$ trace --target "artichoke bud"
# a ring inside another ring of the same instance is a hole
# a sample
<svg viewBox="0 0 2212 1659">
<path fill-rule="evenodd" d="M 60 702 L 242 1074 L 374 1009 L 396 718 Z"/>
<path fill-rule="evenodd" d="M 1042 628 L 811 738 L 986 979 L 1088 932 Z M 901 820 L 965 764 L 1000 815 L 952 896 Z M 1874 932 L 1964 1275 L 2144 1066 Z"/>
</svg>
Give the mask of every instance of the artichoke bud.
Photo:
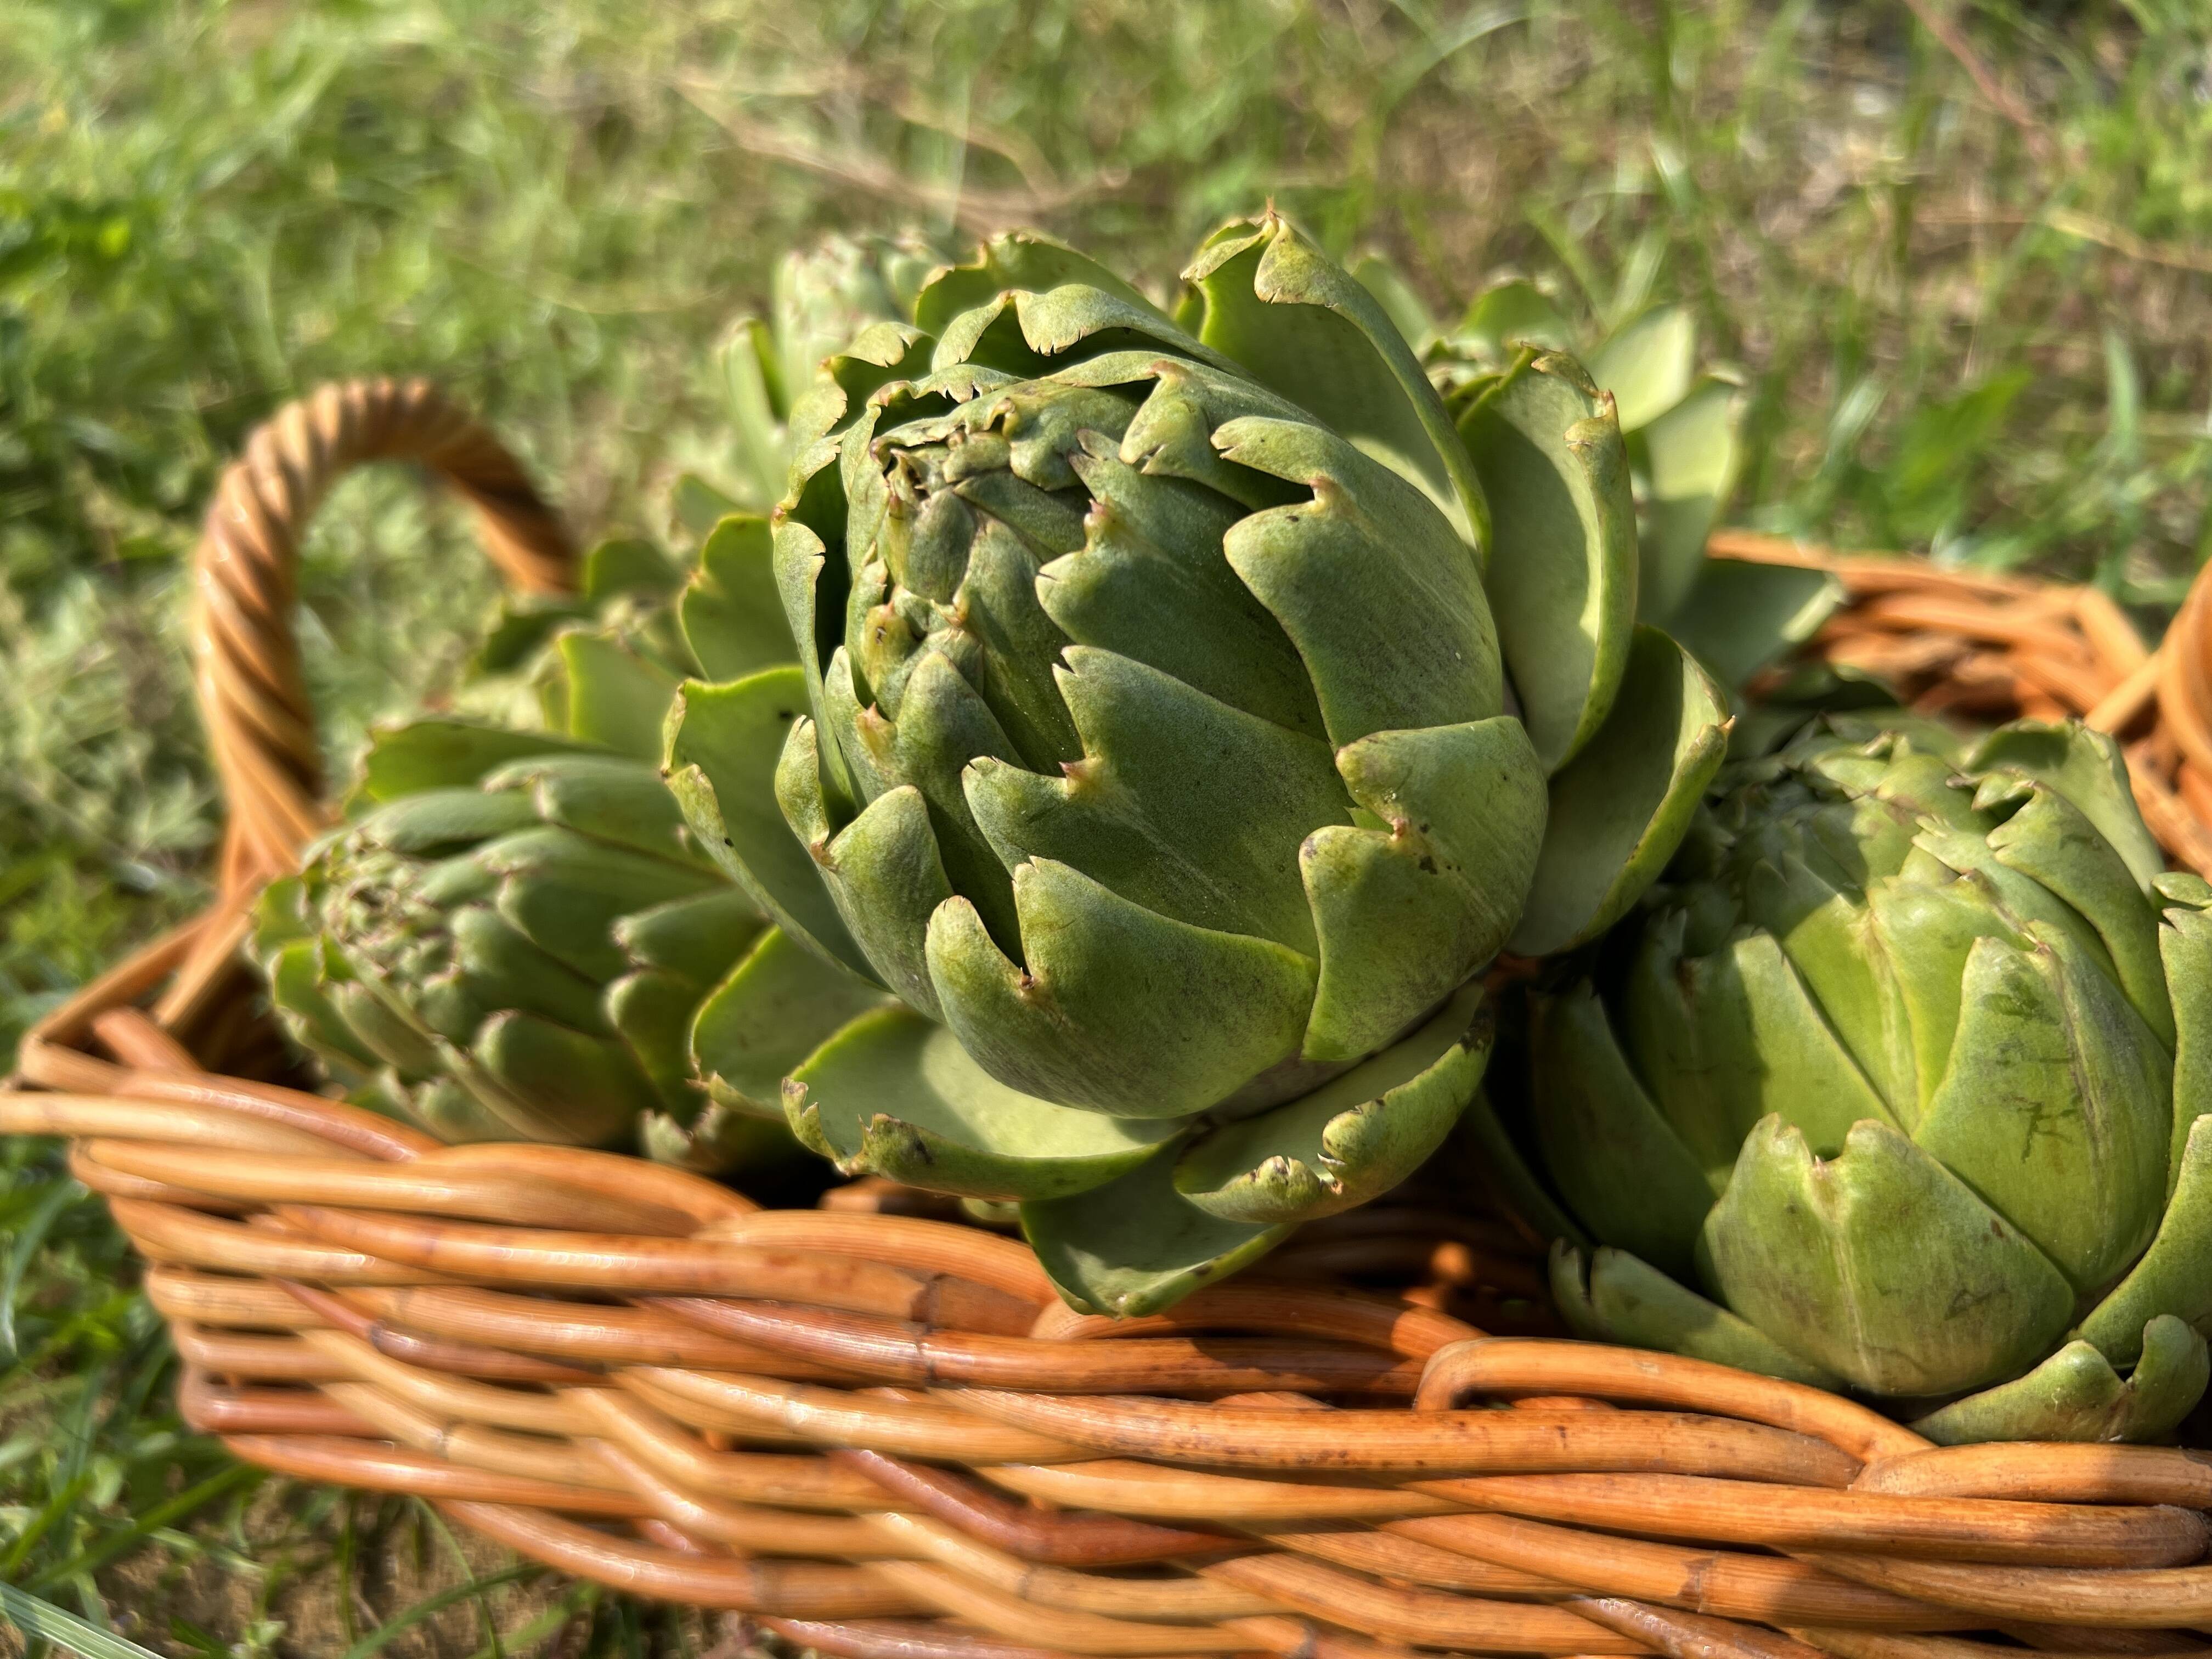
<svg viewBox="0 0 2212 1659">
<path fill-rule="evenodd" d="M 1045 556 L 1072 551 L 1084 545 L 1085 508 L 1083 500 L 1073 488 L 1045 489 L 1008 470 L 998 469 L 976 472 L 956 485 L 961 498 L 1008 526 Z"/>
<path fill-rule="evenodd" d="M 861 805 L 872 802 L 901 781 L 894 773 L 886 773 L 878 761 L 878 753 L 889 754 L 889 748 L 873 749 L 860 741 L 858 726 L 865 711 L 874 709 L 878 718 L 884 718 L 880 704 L 864 704 L 855 684 L 851 653 L 841 649 L 832 656 L 824 677 L 823 701 L 828 727 L 843 759 L 852 769 Z"/>
<path fill-rule="evenodd" d="M 780 929 L 717 863 L 727 838 L 720 828 L 694 833 L 659 769 L 666 707 L 681 673 L 698 672 L 689 635 L 712 633 L 712 660 L 740 676 L 739 714 L 782 737 L 802 702 L 788 629 L 775 602 L 769 526 L 732 514 L 708 538 L 696 580 L 678 605 L 622 608 L 607 628 L 556 634 L 542 662 L 559 691 L 560 729 L 542 732 L 439 716 L 379 734 L 363 771 L 364 813 L 313 849 L 301 873 L 264 900 L 258 940 L 276 1000 L 299 1034 L 362 1103 L 405 1113 L 444 1138 L 632 1146 L 709 1171 L 748 1168 L 796 1152 L 779 1116 L 744 1115 L 763 1067 L 788 1066 L 881 992 L 842 969 L 826 969 L 785 943 Z M 695 1056 L 695 1029 L 713 1037 Z"/>
<path fill-rule="evenodd" d="M 1735 838 L 1712 811 L 1701 805 L 1692 817 L 1662 881 L 1662 888 L 1675 886 L 1711 878 L 1722 868 Z"/>
<path fill-rule="evenodd" d="M 379 811 L 369 832 L 374 843 L 396 854 L 419 855 L 459 848 L 495 836 L 530 826 L 538 817 L 532 801 L 514 795 L 467 789 L 432 790 L 402 799 Z"/>
<path fill-rule="evenodd" d="M 1158 1306 L 1271 1248 L 1296 1221 L 1372 1197 L 1432 1151 L 1468 1101 L 1489 1048 L 1463 990 L 1540 901 L 1546 950 L 1590 938 L 1632 905 L 1678 842 L 1723 745 L 1717 693 L 1663 635 L 1634 635 L 1626 459 L 1593 394 L 1520 411 L 1544 443 L 1504 436 L 1485 465 L 1518 479 L 1510 618 L 1485 586 L 1479 469 L 1410 350 L 1357 284 L 1273 217 L 1221 232 L 1191 267 L 1188 328 L 1079 254 L 1027 233 L 1000 239 L 923 288 L 905 361 L 793 474 L 777 571 L 796 638 L 836 637 L 806 664 L 813 725 L 726 738 L 702 687 L 672 739 L 702 779 L 773 778 L 786 842 L 732 836 L 732 856 L 824 958 L 860 965 L 915 1012 L 856 1020 L 795 1069 L 783 1096 L 796 1132 L 846 1167 L 1023 1207 L 1024 1228 L 1071 1299 L 1123 1312 Z M 735 798 L 719 783 L 682 792 L 702 842 L 736 828 Z M 1505 633 L 1544 683 L 1507 685 Z M 1541 705 L 1550 743 L 1539 746 L 1522 711 Z"/>
<path fill-rule="evenodd" d="M 1734 837 L 1717 868 L 1655 893 L 1622 983 L 1577 989 L 1572 1040 L 1534 1044 L 1529 1142 L 1575 1218 L 1596 1240 L 1696 1287 L 1632 1291 L 1626 1257 L 1601 1253 L 1583 1279 L 1565 1275 L 1578 1330 L 1839 1382 L 1925 1419 L 1932 1435 L 2148 1438 L 2164 1432 L 2202 1390 L 2202 1364 L 2158 1347 L 2157 1375 L 2126 1381 L 2158 1319 L 2212 1316 L 2212 1183 L 2191 1160 L 2198 1069 L 2212 1049 L 2212 938 L 2196 920 L 2212 888 L 2196 877 L 2138 876 L 2143 836 L 2115 751 L 2096 733 L 2025 723 L 1997 732 L 1958 763 L 1900 732 L 1875 738 L 1817 724 L 1767 762 L 1740 768 L 1711 811 Z M 1671 1209 L 1655 1171 L 1698 1169 L 1718 1198 L 1702 1213 L 1685 1176 Z M 1717 890 L 1732 900 L 1741 924 L 1723 933 Z"/>
</svg>

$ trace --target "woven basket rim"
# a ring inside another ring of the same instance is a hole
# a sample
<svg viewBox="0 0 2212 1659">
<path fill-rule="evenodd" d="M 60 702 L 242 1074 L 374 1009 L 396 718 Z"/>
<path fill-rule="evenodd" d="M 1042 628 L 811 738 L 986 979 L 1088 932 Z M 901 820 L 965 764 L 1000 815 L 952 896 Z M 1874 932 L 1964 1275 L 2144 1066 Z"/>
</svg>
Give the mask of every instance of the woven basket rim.
<svg viewBox="0 0 2212 1659">
<path fill-rule="evenodd" d="M 147 1286 L 185 1358 L 184 1413 L 250 1461 L 303 1478 L 425 1496 L 473 1529 L 562 1569 L 642 1594 L 744 1613 L 794 1641 L 864 1659 L 1245 1652 L 1376 1659 L 1412 1645 L 1472 1652 L 1838 1654 L 1847 1659 L 1972 1659 L 1956 1633 L 2003 1631 L 2038 1646 L 2109 1650 L 2122 1629 L 2185 1647 L 2212 1617 L 2212 1462 L 2175 1449 L 2027 1446 L 1942 1449 L 1852 1401 L 1700 1362 L 1548 1336 L 1487 1334 L 1448 1310 L 1524 1302 L 1541 1266 L 1506 1227 L 1383 1201 L 1289 1255 L 1158 1316 L 1115 1324 L 1060 1307 L 1024 1245 L 977 1227 L 881 1209 L 765 1210 L 717 1182 L 618 1154 L 544 1146 L 451 1146 L 343 1103 L 249 1079 L 273 1049 L 238 957 L 247 900 L 321 820 L 319 770 L 289 630 L 291 561 L 306 515 L 345 466 L 396 455 L 426 460 L 471 499 L 501 567 L 544 591 L 568 580 L 574 544 L 502 447 L 426 385 L 386 381 L 331 389 L 277 417 L 224 480 L 197 566 L 202 697 L 234 817 L 218 899 L 40 1021 L 0 1103 L 0 1130 L 68 1136 L 71 1161 L 150 1262 Z M 1716 554 L 1831 569 L 1850 597 L 1813 648 L 1900 678 L 1935 706 L 2077 714 L 2123 738 L 2152 829 L 2180 862 L 2212 872 L 2200 759 L 2212 757 L 2212 591 L 2202 583 L 2155 653 L 2101 593 L 1722 532 Z M 1401 1275 L 1396 1294 L 1344 1283 L 1346 1262 Z"/>
</svg>

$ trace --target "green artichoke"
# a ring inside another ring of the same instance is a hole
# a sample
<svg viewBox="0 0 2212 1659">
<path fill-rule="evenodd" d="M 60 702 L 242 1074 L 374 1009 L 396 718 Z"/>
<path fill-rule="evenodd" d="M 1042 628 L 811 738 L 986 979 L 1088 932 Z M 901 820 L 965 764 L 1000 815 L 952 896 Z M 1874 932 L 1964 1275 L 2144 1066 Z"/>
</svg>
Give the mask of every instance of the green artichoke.
<svg viewBox="0 0 2212 1659">
<path fill-rule="evenodd" d="M 1669 632 L 1725 684 L 1736 688 L 1812 635 L 1844 597 L 1836 577 L 1816 569 L 1705 558 L 1705 544 L 1735 484 L 1746 398 L 1740 379 L 1726 368 L 1698 368 L 1697 321 L 1686 305 L 1638 305 L 1619 325 L 1595 331 L 1581 330 L 1535 285 L 1519 278 L 1502 279 L 1475 297 L 1455 327 L 1441 326 L 1400 272 L 1372 255 L 1360 263 L 1358 272 L 1419 349 L 1431 378 L 1455 412 L 1477 401 L 1522 344 L 1581 355 L 1593 380 L 1613 396 L 1630 457 L 1639 551 L 1638 617 Z"/>
<path fill-rule="evenodd" d="M 300 874 L 271 885 L 258 912 L 257 946 L 277 1006 L 295 1033 L 360 1097 L 455 1141 L 512 1139 L 627 1147 L 710 1171 L 746 1168 L 795 1151 L 781 1118 L 780 1078 L 821 1038 L 879 999 L 788 941 L 694 844 L 658 772 L 661 719 L 681 675 L 699 672 L 653 580 L 673 568 L 641 558 L 636 544 L 608 544 L 588 562 L 586 592 L 606 616 L 603 627 L 559 631 L 540 670 L 518 674 L 542 696 L 546 720 L 530 728 L 441 716 L 378 733 L 366 762 L 358 817 L 313 849 Z M 734 520 L 708 544 L 686 607 L 747 613 L 718 619 L 721 666 L 738 670 L 789 658 L 792 647 L 773 595 L 720 583 L 750 533 L 766 547 L 766 526 Z"/>
<path fill-rule="evenodd" d="M 737 447 L 734 505 L 764 513 L 783 495 L 790 459 L 790 423 L 793 405 L 812 382 L 824 358 L 844 346 L 872 322 L 909 317 L 921 283 L 945 261 L 926 238 L 908 233 L 856 237 L 832 234 L 809 247 L 787 253 L 776 269 L 766 314 L 744 316 L 732 327 L 718 356 Z"/>
<path fill-rule="evenodd" d="M 2169 874 L 2136 812 L 2113 742 L 2077 726 L 2011 725 L 1961 749 L 1933 726 L 1867 735 L 1822 721 L 1769 759 L 1739 768 L 1600 972 L 1530 1001 L 1525 1143 L 1565 1206 L 1552 1230 L 1572 1241 L 1554 1253 L 1556 1299 L 1579 1332 L 1856 1391 L 1915 1413 L 1931 1438 L 2147 1438 L 2169 1431 L 2206 1387 L 2205 1322 L 2212 1310 L 2212 889 L 2197 876 Z"/>
<path fill-rule="evenodd" d="M 786 930 L 904 1004 L 872 1009 L 794 1068 L 785 1091 L 793 1129 L 840 1165 L 979 1200 L 1015 1203 L 1038 1255 L 1072 1302 L 1128 1314 L 1158 1307 L 1268 1249 L 1299 1221 L 1357 1205 L 1395 1184 L 1437 1146 L 1475 1091 L 1489 1044 L 1474 975 L 1500 950 L 1554 951 L 1604 928 L 1664 865 L 1725 744 L 1717 694 L 1669 638 L 1634 626 L 1636 564 L 1626 454 L 1609 405 L 1568 358 L 1524 353 L 1455 426 L 1406 343 L 1368 293 L 1273 216 L 1221 230 L 1200 249 L 1175 318 L 1091 260 L 1034 234 L 1005 236 L 922 288 L 910 324 L 863 331 L 795 409 L 802 447 L 776 520 L 774 558 L 801 666 L 685 685 L 670 723 L 670 781 L 701 841 Z"/>
</svg>

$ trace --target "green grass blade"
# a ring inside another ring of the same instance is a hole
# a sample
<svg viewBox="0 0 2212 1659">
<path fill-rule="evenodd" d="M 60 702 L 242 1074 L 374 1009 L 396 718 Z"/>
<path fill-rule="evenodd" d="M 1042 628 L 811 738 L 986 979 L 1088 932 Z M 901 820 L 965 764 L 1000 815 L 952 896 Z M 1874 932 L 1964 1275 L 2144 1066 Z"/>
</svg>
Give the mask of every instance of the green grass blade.
<svg viewBox="0 0 2212 1659">
<path fill-rule="evenodd" d="M 596 1583 L 579 1583 L 551 1607 L 507 1635 L 503 1649 L 489 1644 L 478 1648 L 471 1659 L 500 1659 L 500 1653 L 509 1650 L 521 1653 L 532 1653 L 580 1613 L 593 1608 L 606 1592 Z"/>
<path fill-rule="evenodd" d="M 160 1659 L 160 1655 L 11 1585 L 0 1583 L 0 1617 L 15 1626 L 28 1641 L 45 1641 L 84 1659 Z"/>
<path fill-rule="evenodd" d="M 144 1510 L 131 1525 L 106 1535 L 99 1543 L 58 1566 L 47 1571 L 32 1581 L 31 1589 L 42 1589 L 90 1572 L 112 1560 L 155 1532 L 191 1514 L 224 1494 L 259 1482 L 265 1471 L 241 1463 L 230 1466 L 173 1498 Z"/>
<path fill-rule="evenodd" d="M 536 1563 L 523 1563 L 481 1577 L 476 1577 L 416 1603 L 349 1648 L 341 1659 L 368 1659 L 411 1627 L 459 1601 L 477 1597 L 488 1591 L 510 1583 L 523 1583 L 542 1575 L 549 1570 Z"/>
<path fill-rule="evenodd" d="M 0 1364 L 11 1364 L 19 1357 L 15 1312 L 24 1275 L 57 1218 L 87 1190 L 73 1179 L 64 1178 L 53 1182 L 10 1238 L 3 1269 L 0 1267 Z"/>
</svg>

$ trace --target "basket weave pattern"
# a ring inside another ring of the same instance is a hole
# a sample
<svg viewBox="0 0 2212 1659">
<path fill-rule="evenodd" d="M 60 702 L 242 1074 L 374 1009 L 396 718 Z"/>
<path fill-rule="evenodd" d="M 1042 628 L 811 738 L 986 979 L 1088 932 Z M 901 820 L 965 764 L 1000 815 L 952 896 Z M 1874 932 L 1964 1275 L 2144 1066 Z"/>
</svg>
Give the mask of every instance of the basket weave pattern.
<svg viewBox="0 0 2212 1659">
<path fill-rule="evenodd" d="M 1719 1366 L 1544 1335 L 1536 1248 L 1497 1219 L 1395 1200 L 1310 1227 L 1255 1270 L 1155 1316 L 1114 1322 L 1068 1311 L 1018 1241 L 900 1208 L 902 1195 L 864 1182 L 810 1210 L 769 1210 L 700 1177 L 611 1153 L 515 1145 L 449 1147 L 386 1119 L 279 1083 L 285 1053 L 236 954 L 245 902 L 325 819 L 291 623 L 293 551 L 307 516 L 338 471 L 373 458 L 422 460 L 476 507 L 489 549 L 518 583 L 557 592 L 574 562 L 568 538 L 497 442 L 425 386 L 380 383 L 331 390 L 279 416 L 223 481 L 198 558 L 202 698 L 233 815 L 222 897 L 205 916 L 113 971 L 31 1034 L 0 1130 L 70 1136 L 71 1166 L 134 1239 L 185 1363 L 184 1413 L 251 1462 L 308 1479 L 425 1496 L 468 1526 L 563 1569 L 640 1594 L 743 1612 L 795 1642 L 857 1659 L 1248 1654 L 1376 1659 L 1413 1647 L 1468 1652 L 1978 1659 L 1993 1634 L 2060 1653 L 2200 1651 L 2212 1620 L 2212 1462 L 2173 1449 L 2005 1446 L 1942 1449 L 1851 1401 Z M 1891 677 L 1923 706 L 1974 714 L 2079 713 L 2126 738 L 2147 817 L 2177 860 L 2212 871 L 2199 803 L 2212 804 L 2212 661 L 2181 628 L 2157 657 L 2101 595 L 1728 537 L 1717 551 L 1833 568 L 1852 594 L 1815 648 Z"/>
</svg>

